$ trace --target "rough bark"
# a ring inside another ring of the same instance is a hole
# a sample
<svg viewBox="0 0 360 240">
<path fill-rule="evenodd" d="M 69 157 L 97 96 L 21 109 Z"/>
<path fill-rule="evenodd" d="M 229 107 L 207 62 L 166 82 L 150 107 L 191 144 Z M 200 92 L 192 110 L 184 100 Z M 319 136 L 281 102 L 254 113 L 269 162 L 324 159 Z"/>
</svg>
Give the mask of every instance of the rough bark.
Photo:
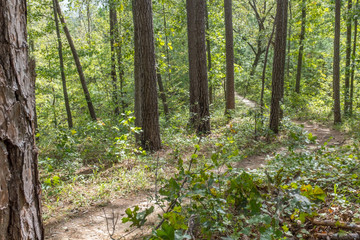
<svg viewBox="0 0 360 240">
<path fill-rule="evenodd" d="M 156 79 L 155 55 L 152 8 L 152 0 L 133 0 L 133 8 L 135 31 L 135 58 L 139 58 L 135 62 L 138 66 L 136 68 L 135 77 L 140 78 L 134 81 L 140 83 L 139 88 L 141 92 L 141 124 L 143 132 L 142 131 L 140 142 L 143 148 L 148 150 L 155 151 L 160 149 L 161 145 L 159 121 Z"/>
<path fill-rule="evenodd" d="M 358 18 L 356 17 L 354 21 L 354 34 L 352 58 L 351 74 L 350 87 L 350 115 L 353 115 L 353 104 L 354 88 L 354 84 L 355 66 L 355 59 L 357 43 L 357 32 L 358 22 Z M 358 0 L 356 2 L 356 9 L 358 9 Z"/>
<path fill-rule="evenodd" d="M 305 29 L 306 25 L 306 0 L 303 0 L 301 20 L 301 27 L 299 48 L 298 61 L 297 67 L 296 82 L 295 92 L 300 94 L 301 73 L 302 73 L 303 54 L 304 50 Z"/>
<path fill-rule="evenodd" d="M 210 33 L 209 35 L 210 27 L 209 16 L 207 0 L 206 1 L 206 8 L 205 12 L 206 24 L 206 41 L 207 59 L 207 66 L 209 77 L 208 82 L 209 80 L 209 101 L 211 105 L 213 103 L 214 85 L 213 87 L 214 83 L 212 81 L 210 73 L 212 69 L 212 63 L 211 48 Z"/>
<path fill-rule="evenodd" d="M 70 107 L 68 94 L 67 89 L 66 79 L 64 69 L 63 55 L 62 48 L 62 44 L 58 19 L 55 1 L 53 0 L 54 20 L 55 18 L 56 31 L 58 42 L 58 50 L 59 58 L 60 68 L 62 83 L 64 98 L 65 105 L 67 116 L 68 127 L 73 129 L 73 124 L 71 111 Z"/>
<path fill-rule="evenodd" d="M 333 87 L 334 109 L 334 123 L 337 124 L 341 123 L 341 119 L 340 98 L 340 32 L 341 10 L 341 0 L 335 0 L 335 24 L 334 45 L 334 51 L 333 72 Z"/>
<path fill-rule="evenodd" d="M 226 35 L 225 33 L 226 41 L 226 108 L 225 113 L 228 114 L 230 113 L 229 110 L 234 110 L 235 108 L 235 102 L 234 69 L 234 55 L 233 38 L 233 34 L 232 11 L 232 0 L 224 0 L 225 18 L 225 27 Z"/>
<path fill-rule="evenodd" d="M 41 186 L 39 181 L 37 156 L 38 158 L 38 151 L 35 145 L 34 108 L 34 85 L 31 81 L 31 76 L 29 72 L 28 57 L 27 35 L 26 30 L 26 0 L 0 0 L 0 167 L 0 240 L 40 240 L 44 239 L 44 234 L 41 216 Z"/>
<path fill-rule="evenodd" d="M 89 91 L 88 90 L 87 85 L 80 61 L 74 44 L 64 18 L 62 14 L 60 6 L 58 2 L 58 0 L 54 0 L 56 5 L 57 11 L 64 30 L 66 36 L 72 52 L 73 56 L 77 69 L 81 83 L 84 93 L 85 97 L 88 107 L 91 118 L 95 121 L 97 120 L 95 110 L 92 103 Z"/>
<path fill-rule="evenodd" d="M 286 52 L 287 22 L 288 4 L 288 0 L 277 0 L 277 8 L 275 21 L 276 27 L 275 41 L 274 54 L 273 66 L 272 77 L 272 96 L 271 100 L 270 123 L 270 129 L 275 133 L 279 133 L 279 128 L 281 117 L 281 108 L 280 104 L 283 98 L 284 88 L 284 78 L 285 70 Z"/>
<path fill-rule="evenodd" d="M 347 14 L 346 21 L 347 28 L 346 39 L 346 54 L 345 75 L 345 82 L 344 103 L 344 113 L 345 115 L 349 115 L 350 111 L 350 83 L 351 65 L 350 67 L 351 59 L 351 50 L 352 20 L 352 12 L 351 14 L 352 8 L 352 0 L 348 0 Z"/>
<path fill-rule="evenodd" d="M 115 115 L 119 115 L 120 111 L 119 109 L 118 92 L 118 87 L 116 69 L 116 64 L 115 43 L 115 32 L 117 28 L 116 23 L 117 22 L 116 17 L 117 19 L 116 12 L 116 6 L 114 0 L 109 0 L 109 10 L 110 30 L 110 36 L 111 56 L 111 76 L 113 88 L 112 95 L 114 107 L 114 111 Z"/>
<path fill-rule="evenodd" d="M 187 15 L 188 35 L 189 70 L 190 86 L 190 125 L 196 130 L 198 134 L 206 134 L 210 133 L 210 121 L 209 104 L 208 89 L 206 55 L 205 32 L 205 1 L 200 1 L 186 0 Z"/>
</svg>

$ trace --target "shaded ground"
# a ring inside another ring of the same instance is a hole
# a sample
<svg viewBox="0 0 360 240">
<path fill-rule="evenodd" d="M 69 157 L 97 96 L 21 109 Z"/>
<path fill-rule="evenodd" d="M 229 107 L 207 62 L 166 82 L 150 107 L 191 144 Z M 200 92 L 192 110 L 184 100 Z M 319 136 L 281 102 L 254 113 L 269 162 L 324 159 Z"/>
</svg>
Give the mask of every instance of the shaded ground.
<svg viewBox="0 0 360 240">
<path fill-rule="evenodd" d="M 123 224 L 120 219 L 124 217 L 124 213 L 127 208 L 137 205 L 141 208 L 149 207 L 152 203 L 148 199 L 149 195 L 154 194 L 150 192 L 143 192 L 136 195 L 128 196 L 125 198 L 120 198 L 110 203 L 104 207 L 95 207 L 84 212 L 78 212 L 59 221 L 49 223 L 45 226 L 46 230 L 46 239 L 59 240 L 96 240 L 111 239 L 110 234 L 114 233 L 113 239 L 142 239 L 144 235 L 148 234 L 152 225 L 157 221 L 157 215 L 161 213 L 161 209 L 156 209 L 149 219 L 145 228 L 141 230 L 136 230 L 133 232 L 128 232 L 129 224 Z M 317 137 L 316 143 L 307 146 L 307 150 L 314 150 L 328 141 L 328 145 L 339 145 L 344 143 L 345 139 L 344 135 L 340 132 L 328 127 L 316 123 L 295 121 L 296 124 L 303 125 L 305 131 L 310 132 Z M 233 164 L 238 168 L 253 169 L 261 167 L 265 165 L 267 160 L 279 153 L 286 152 L 286 148 L 281 147 L 272 154 L 264 154 L 252 156 L 245 159 L 240 163 Z M 251 108 L 257 107 L 256 103 L 237 95 L 237 101 Z M 303 149 L 299 149 L 296 151 L 303 151 Z M 119 238 L 125 235 L 123 238 Z"/>
</svg>

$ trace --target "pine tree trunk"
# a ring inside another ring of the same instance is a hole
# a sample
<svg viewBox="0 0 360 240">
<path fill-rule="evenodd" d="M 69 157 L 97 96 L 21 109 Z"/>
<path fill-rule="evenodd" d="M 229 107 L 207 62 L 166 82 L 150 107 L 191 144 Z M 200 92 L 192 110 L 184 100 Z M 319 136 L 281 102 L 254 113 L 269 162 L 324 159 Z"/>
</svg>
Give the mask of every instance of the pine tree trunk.
<svg viewBox="0 0 360 240">
<path fill-rule="evenodd" d="M 298 62 L 297 66 L 296 83 L 295 91 L 296 93 L 300 93 L 300 85 L 301 81 L 302 65 L 303 60 L 304 44 L 305 35 L 306 19 L 306 0 L 303 0 L 302 12 L 301 19 L 302 23 L 301 24 L 301 28 L 299 48 Z"/>
<path fill-rule="evenodd" d="M 348 0 L 348 6 L 347 10 L 348 10 L 346 18 L 347 19 L 346 23 L 347 23 L 346 45 L 346 55 L 345 76 L 345 92 L 344 101 L 345 99 L 344 106 L 344 113 L 345 115 L 349 115 L 350 111 L 350 85 L 350 81 L 351 65 L 350 67 L 351 59 L 351 44 L 352 24 L 352 12 L 351 14 L 352 6 L 352 0 Z"/>
<path fill-rule="evenodd" d="M 285 66 L 286 56 L 287 24 L 288 4 L 288 0 L 277 0 L 277 8 L 275 21 L 276 27 L 276 31 L 274 53 L 273 67 L 272 78 L 272 97 L 271 101 L 270 122 L 270 129 L 275 133 L 279 133 L 279 127 L 282 113 L 280 104 L 283 98 L 284 90 L 284 82 Z"/>
<path fill-rule="evenodd" d="M 109 7 L 110 33 L 111 56 L 111 76 L 113 88 L 112 97 L 113 98 L 114 110 L 115 115 L 119 115 L 120 111 L 119 109 L 118 94 L 117 74 L 116 73 L 116 61 L 115 46 L 115 42 L 116 36 L 115 31 L 117 31 L 116 20 L 117 16 L 116 15 L 116 6 L 114 2 L 114 0 L 110 0 L 109 3 Z"/>
<path fill-rule="evenodd" d="M 135 75 L 137 79 L 134 81 L 142 84 L 136 89 L 141 91 L 141 125 L 143 131 L 141 135 L 141 144 L 143 148 L 152 151 L 160 150 L 161 145 L 159 121 L 157 93 L 157 89 L 156 84 L 157 84 L 155 62 L 155 55 L 152 7 L 152 0 L 142 0 L 144 1 L 133 0 L 133 8 L 135 31 L 135 59 L 136 57 L 135 64 L 137 64 Z"/>
<path fill-rule="evenodd" d="M 354 88 L 354 84 L 355 66 L 355 60 L 357 41 L 357 32 L 358 22 L 358 18 L 356 17 L 354 21 L 354 36 L 353 45 L 352 62 L 351 73 L 350 92 L 350 114 L 352 117 L 353 113 L 353 102 Z M 358 0 L 356 2 L 356 9 L 358 9 Z"/>
<path fill-rule="evenodd" d="M 169 111 L 168 107 L 167 100 L 164 87 L 163 84 L 162 78 L 160 73 L 158 69 L 157 76 L 157 78 L 159 90 L 160 98 L 162 102 L 163 106 L 164 114 L 166 118 L 167 120 L 169 116 Z"/>
<path fill-rule="evenodd" d="M 226 107 L 225 114 L 230 114 L 229 110 L 234 110 L 235 108 L 235 89 L 234 82 L 234 57 L 233 38 L 233 34 L 232 11 L 232 0 L 224 0 L 225 17 L 226 45 Z"/>
<path fill-rule="evenodd" d="M 340 32 L 341 10 L 341 0 L 335 0 L 335 24 L 334 45 L 334 52 L 333 73 L 333 87 L 334 109 L 334 123 L 337 124 L 341 123 L 341 119 L 340 98 Z"/>
<path fill-rule="evenodd" d="M 287 72 L 287 79 L 289 79 L 290 75 L 290 66 L 291 54 L 290 56 L 291 50 L 291 42 L 292 28 L 291 21 L 288 25 L 288 33 L 287 54 L 287 62 L 286 66 Z M 291 0 L 288 0 L 288 6 L 290 13 L 290 19 L 292 19 L 292 11 Z"/>
<path fill-rule="evenodd" d="M 57 14 L 55 1 L 53 0 L 54 19 L 55 19 L 56 30 L 58 42 L 58 50 L 60 65 L 60 69 L 62 82 L 63 90 L 65 105 L 67 116 L 68 127 L 71 128 L 73 128 L 73 123 L 71 111 L 69 101 L 67 89 L 66 79 L 64 69 L 63 55 L 62 48 L 62 43 L 60 33 L 58 18 Z"/>
<path fill-rule="evenodd" d="M 39 181 L 38 168 L 38 151 L 35 145 L 35 139 L 34 135 L 35 131 L 34 122 L 35 113 L 34 108 L 34 84 L 31 80 L 31 76 L 29 72 L 26 24 L 26 0 L 0 0 L 0 105 L 0 208 L 0 240 L 40 240 L 44 239 L 44 233 L 41 215 L 41 186 Z"/>
<path fill-rule="evenodd" d="M 207 61 L 208 65 L 207 65 L 209 80 L 209 101 L 211 105 L 213 102 L 214 83 L 213 82 L 210 74 L 212 69 L 212 65 L 211 46 L 210 35 L 209 33 L 210 29 L 209 16 L 207 0 L 206 1 L 206 8 L 205 12 L 206 24 L 206 43 L 207 57 Z"/>
<path fill-rule="evenodd" d="M 93 106 L 91 99 L 90 94 L 88 90 L 87 85 L 80 61 L 74 44 L 69 31 L 66 25 L 66 23 L 61 11 L 60 4 L 59 6 L 58 0 L 54 0 L 56 5 L 58 14 L 64 30 L 66 36 L 72 52 L 73 56 L 77 69 L 81 83 L 87 103 L 90 115 L 92 119 L 92 120 L 96 121 L 97 120 L 94 107 Z"/>
<path fill-rule="evenodd" d="M 189 63 L 190 91 L 190 125 L 195 128 L 198 134 L 206 134 L 210 133 L 210 122 L 209 103 L 208 90 L 207 71 L 206 60 L 205 27 L 205 1 L 200 1 L 186 0 L 187 16 L 188 33 Z"/>
</svg>

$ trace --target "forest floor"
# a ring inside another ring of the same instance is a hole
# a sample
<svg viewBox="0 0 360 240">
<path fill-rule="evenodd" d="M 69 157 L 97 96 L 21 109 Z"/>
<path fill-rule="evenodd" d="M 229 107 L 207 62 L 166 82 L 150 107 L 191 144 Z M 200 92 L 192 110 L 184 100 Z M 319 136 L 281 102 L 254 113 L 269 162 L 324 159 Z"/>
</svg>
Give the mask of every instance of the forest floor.
<svg viewBox="0 0 360 240">
<path fill-rule="evenodd" d="M 123 224 L 120 219 L 125 217 L 125 210 L 137 205 L 141 208 L 146 208 L 153 205 L 149 197 L 154 194 L 153 186 L 147 191 L 142 191 L 135 194 L 119 198 L 101 206 L 96 206 L 79 211 L 75 211 L 64 218 L 50 221 L 45 225 L 46 239 L 60 240 L 75 239 L 91 240 L 114 239 L 140 239 L 150 233 L 152 225 L 156 222 L 158 214 L 161 214 L 161 209 L 156 209 L 149 217 L 145 227 L 131 231 L 130 224 Z M 294 120 L 293 122 L 299 125 L 303 126 L 304 130 L 312 134 L 317 137 L 316 143 L 306 145 L 306 149 L 298 149 L 295 151 L 315 150 L 323 145 L 327 141 L 329 145 L 341 145 L 345 142 L 346 138 L 344 134 L 330 127 L 313 122 L 307 122 Z M 288 151 L 286 147 L 280 146 L 270 154 L 259 154 L 247 157 L 242 162 L 235 162 L 231 165 L 236 168 L 251 169 L 261 168 L 266 165 L 266 161 L 278 154 Z M 237 96 L 238 107 L 256 108 L 258 104 L 240 96 Z M 149 184 L 154 186 L 154 183 Z"/>
</svg>

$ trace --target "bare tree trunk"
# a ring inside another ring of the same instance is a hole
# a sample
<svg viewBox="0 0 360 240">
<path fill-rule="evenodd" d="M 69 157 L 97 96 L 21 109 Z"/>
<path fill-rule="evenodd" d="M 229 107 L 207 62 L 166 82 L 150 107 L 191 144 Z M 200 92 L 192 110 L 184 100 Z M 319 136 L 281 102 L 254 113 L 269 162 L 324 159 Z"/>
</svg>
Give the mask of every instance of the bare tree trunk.
<svg viewBox="0 0 360 240">
<path fill-rule="evenodd" d="M 234 57 L 233 38 L 233 34 L 232 11 L 232 0 L 224 0 L 225 16 L 226 41 L 226 107 L 225 114 L 230 114 L 229 110 L 234 110 L 235 108 L 235 102 L 234 69 Z"/>
<path fill-rule="evenodd" d="M 285 72 L 286 50 L 287 24 L 288 6 L 288 0 L 277 0 L 277 9 L 275 21 L 276 27 L 276 31 L 274 53 L 273 67 L 272 78 L 272 97 L 271 101 L 270 124 L 270 129 L 275 133 L 279 133 L 279 127 L 282 113 L 280 104 L 283 99 L 284 91 L 284 76 Z"/>
<path fill-rule="evenodd" d="M 353 115 L 353 102 L 354 88 L 354 84 L 355 66 L 355 60 L 357 41 L 357 32 L 358 22 L 358 18 L 356 17 L 354 21 L 354 35 L 353 46 L 352 61 L 351 74 L 350 93 L 350 115 Z M 358 0 L 356 2 L 356 11 L 358 8 Z"/>
<path fill-rule="evenodd" d="M 115 43 L 116 36 L 115 31 L 117 31 L 116 20 L 117 16 L 116 15 L 116 6 L 114 0 L 109 0 L 109 5 L 110 35 L 111 55 L 111 75 L 113 87 L 112 98 L 113 98 L 114 110 L 115 115 L 119 115 L 120 111 L 119 109 L 118 94 L 118 86 L 117 81 L 116 66 L 115 45 L 114 47 Z"/>
<path fill-rule="evenodd" d="M 208 78 L 209 76 L 209 101 L 211 105 L 213 102 L 214 83 L 213 82 L 210 75 L 212 68 L 211 48 L 211 43 L 209 33 L 210 29 L 209 24 L 210 26 L 209 19 L 208 5 L 207 2 L 209 0 L 206 0 L 206 8 L 205 12 L 206 22 L 206 40 L 207 58 L 208 63 L 207 67 L 209 75 Z"/>
<path fill-rule="evenodd" d="M 167 25 L 166 17 L 165 6 L 165 0 L 163 3 L 163 21 L 164 25 L 165 39 L 165 43 L 167 59 L 167 65 L 168 79 L 169 84 L 171 80 L 171 68 L 170 61 L 169 44 L 168 40 Z M 166 94 L 165 91 L 164 94 Z"/>
<path fill-rule="evenodd" d="M 210 133 L 210 120 L 209 105 L 208 86 L 207 75 L 205 33 L 205 1 L 200 1 L 186 0 L 187 16 L 188 33 L 189 61 L 190 92 L 190 125 L 195 128 L 198 134 L 206 134 Z"/>
<path fill-rule="evenodd" d="M 61 11 L 60 4 L 59 6 L 58 0 L 54 0 L 56 5 L 58 14 L 61 22 L 69 44 L 72 52 L 77 69 L 81 83 L 87 103 L 90 115 L 92 119 L 92 120 L 96 121 L 97 120 L 94 107 L 93 106 L 91 99 L 90 94 L 88 90 L 85 78 L 79 58 L 74 44 L 69 31 L 66 25 L 66 23 Z"/>
<path fill-rule="evenodd" d="M 341 119 L 340 98 L 340 32 L 341 10 L 341 0 L 335 0 L 335 21 L 334 52 L 333 73 L 333 87 L 334 109 L 334 123 L 337 124 L 341 123 Z"/>
<path fill-rule="evenodd" d="M 91 45 L 91 13 L 90 8 L 91 0 L 86 0 L 86 6 L 87 22 L 87 37 L 88 45 Z"/>
<path fill-rule="evenodd" d="M 288 46 L 287 53 L 287 65 L 286 63 L 287 69 L 287 79 L 289 79 L 290 75 L 290 57 L 291 47 L 291 43 L 292 27 L 290 22 L 288 25 L 289 29 L 288 30 L 288 39 L 287 48 Z M 288 0 L 289 9 L 290 13 L 290 19 L 292 19 L 292 11 L 291 0 Z"/>
<path fill-rule="evenodd" d="M 26 0 L 0 0 L 0 100 L 0 205 L 0 240 L 44 240 L 44 234 L 41 215 L 41 186 L 39 181 L 38 168 L 38 151 L 35 145 L 35 139 L 34 135 L 35 131 L 34 122 L 35 113 L 34 108 L 34 83 L 31 82 L 31 76 L 29 72 L 26 24 Z"/>
<path fill-rule="evenodd" d="M 136 78 L 135 82 L 141 83 L 138 90 L 140 89 L 141 93 L 141 125 L 143 131 L 141 137 L 141 144 L 143 148 L 151 151 L 155 151 L 161 148 L 160 130 L 159 123 L 158 106 L 156 80 L 155 55 L 154 38 L 152 12 L 152 0 L 145 0 L 141 1 L 133 0 L 133 10 L 135 30 L 135 58 L 139 58 L 135 62 L 138 66 L 135 73 Z"/>
<path fill-rule="evenodd" d="M 352 6 L 352 0 L 348 0 L 348 6 L 347 10 L 348 10 L 346 17 L 347 30 L 346 39 L 346 56 L 345 77 L 345 84 L 344 109 L 344 113 L 346 116 L 349 115 L 350 111 L 350 98 L 349 94 L 350 90 L 350 83 L 351 65 L 350 67 L 351 59 L 351 44 L 352 24 L 352 12 L 351 14 Z"/>
<path fill-rule="evenodd" d="M 63 56 L 62 47 L 62 43 L 60 33 L 58 18 L 57 14 L 56 7 L 54 0 L 53 0 L 53 4 L 54 16 L 56 26 L 56 30 L 58 42 L 58 50 L 60 65 L 60 69 L 62 82 L 63 90 L 65 105 L 67 116 L 68 127 L 71 128 L 73 128 L 73 123 L 71 111 L 69 101 L 67 89 L 66 80 L 64 69 Z"/>
<path fill-rule="evenodd" d="M 297 67 L 296 82 L 295 92 L 298 93 L 300 93 L 300 84 L 301 80 L 302 64 L 303 60 L 304 44 L 305 35 L 306 21 L 306 0 L 303 0 L 301 22 L 302 20 L 301 26 L 301 30 L 300 37 L 298 61 Z"/>
<path fill-rule="evenodd" d="M 159 69 L 157 73 L 157 78 L 159 90 L 160 98 L 162 101 L 163 106 L 164 114 L 167 120 L 168 120 L 169 112 L 167 101 L 166 95 L 165 92 L 161 75 Z"/>
</svg>

